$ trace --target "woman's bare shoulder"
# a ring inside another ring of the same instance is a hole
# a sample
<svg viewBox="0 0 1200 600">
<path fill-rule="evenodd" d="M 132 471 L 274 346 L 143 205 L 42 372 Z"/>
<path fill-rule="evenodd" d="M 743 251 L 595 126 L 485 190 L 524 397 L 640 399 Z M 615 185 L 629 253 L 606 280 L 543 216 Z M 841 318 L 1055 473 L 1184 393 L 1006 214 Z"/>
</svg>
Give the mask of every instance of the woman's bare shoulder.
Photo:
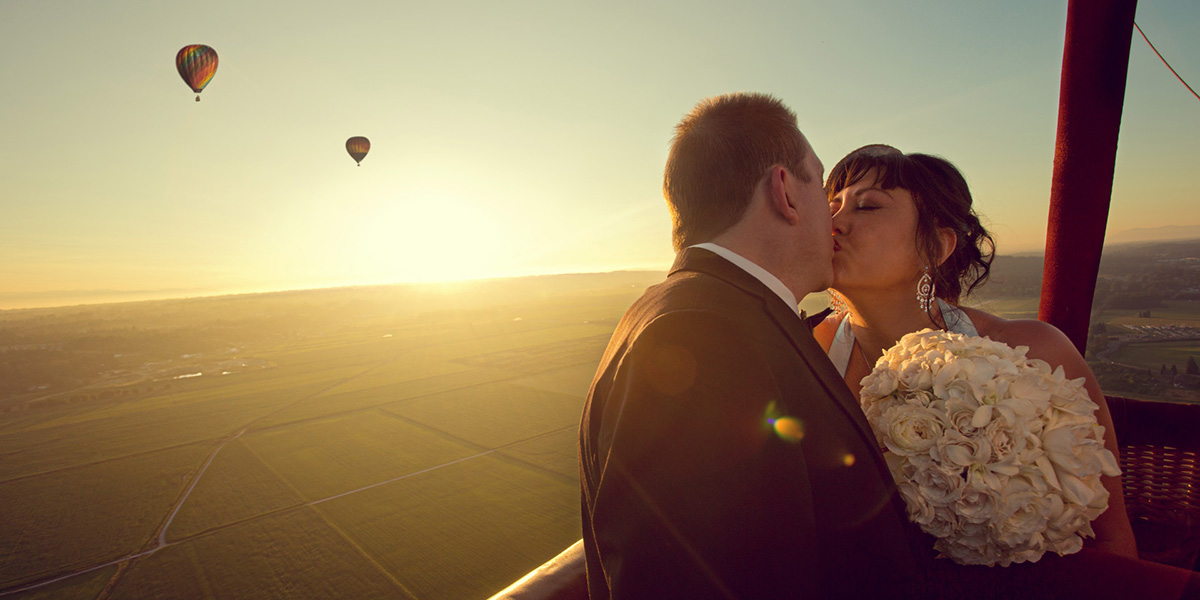
<svg viewBox="0 0 1200 600">
<path fill-rule="evenodd" d="M 1052 364 L 1062 364 L 1078 352 L 1069 338 L 1053 325 L 1041 321 L 1029 319 L 1007 319 L 973 308 L 963 307 L 964 312 L 970 317 L 980 335 L 1006 344 L 1013 347 L 1024 346 L 1029 348 L 1028 356 L 1042 359 Z"/>
</svg>

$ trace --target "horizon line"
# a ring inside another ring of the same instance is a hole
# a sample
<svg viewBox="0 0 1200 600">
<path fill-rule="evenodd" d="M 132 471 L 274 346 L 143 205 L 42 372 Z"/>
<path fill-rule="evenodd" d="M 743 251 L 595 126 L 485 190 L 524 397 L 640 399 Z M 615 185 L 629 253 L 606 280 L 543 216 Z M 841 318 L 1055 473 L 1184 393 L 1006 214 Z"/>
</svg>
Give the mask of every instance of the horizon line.
<svg viewBox="0 0 1200 600">
<path fill-rule="evenodd" d="M 158 301 L 207 299 L 235 296 L 357 288 L 395 286 L 442 286 L 502 280 L 575 275 L 595 275 L 625 272 L 666 272 L 671 266 L 667 264 L 661 267 L 633 266 L 593 270 L 565 270 L 473 276 L 456 279 L 429 280 L 342 282 L 325 284 L 281 284 L 277 287 L 269 285 L 250 288 L 232 286 L 225 288 L 168 288 L 133 290 L 99 289 L 77 290 L 49 290 L 25 292 L 0 292 L 0 313 L 16 311 L 58 309 Z M 1151 245 L 1200 240 L 1200 236 L 1184 238 L 1105 243 L 1104 247 Z M 999 254 L 995 258 L 1008 256 L 1025 258 L 1044 255 L 1044 249 L 1036 250 L 1031 249 Z M 39 297 L 67 303 L 32 304 L 16 306 L 5 306 L 15 299 L 32 300 Z M 71 305 L 68 299 L 73 297 L 95 299 Z M 286 287 L 297 285 L 302 287 Z"/>
</svg>

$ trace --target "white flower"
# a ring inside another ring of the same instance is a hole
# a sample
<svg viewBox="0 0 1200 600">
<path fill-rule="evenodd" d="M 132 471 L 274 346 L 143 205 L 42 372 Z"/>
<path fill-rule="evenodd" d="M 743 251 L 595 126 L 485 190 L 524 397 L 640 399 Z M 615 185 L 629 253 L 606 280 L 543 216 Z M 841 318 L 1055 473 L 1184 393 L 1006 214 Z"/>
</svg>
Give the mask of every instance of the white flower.
<svg viewBox="0 0 1200 600">
<path fill-rule="evenodd" d="M 892 452 L 905 456 L 927 453 L 946 428 L 944 416 L 933 409 L 915 404 L 904 404 L 889 408 L 883 415 L 880 421 L 883 430 L 882 437 L 885 444 Z"/>
<path fill-rule="evenodd" d="M 1015 464 L 1029 441 L 1023 432 L 1023 422 L 1010 423 L 1005 420 L 993 420 L 978 434 L 989 443 L 992 461 L 999 463 Z"/>
<path fill-rule="evenodd" d="M 925 467 L 927 468 L 918 468 L 912 476 L 912 482 L 917 485 L 919 493 L 926 498 L 936 506 L 943 506 L 955 503 L 961 496 L 967 484 L 959 472 L 949 472 L 942 469 Z"/>
<path fill-rule="evenodd" d="M 908 334 L 882 356 L 872 373 L 862 380 L 861 405 L 880 443 L 888 447 L 887 462 L 911 519 L 937 538 L 935 550 L 961 564 L 1001 565 L 1038 560 L 1046 551 L 1066 554 L 1079 551 L 1083 538 L 1094 535 L 1090 523 L 1107 507 L 1108 495 L 1100 477 L 1120 474 L 1113 454 L 1103 447 L 1103 429 L 1095 420 L 1096 405 L 1089 397 L 1081 379 L 1068 380 L 1062 368 L 1051 369 L 1046 362 L 1027 358 L 1027 347 L 1012 348 L 989 339 L 931 330 Z"/>
<path fill-rule="evenodd" d="M 983 463 L 989 461 L 993 453 L 991 447 L 986 438 L 967 437 L 955 429 L 948 429 L 938 438 L 930 449 L 930 456 L 941 465 L 962 468 L 970 467 L 973 463 Z"/>
<path fill-rule="evenodd" d="M 960 498 L 955 504 L 956 512 L 969 522 L 974 523 L 988 523 L 995 517 L 998 511 L 1000 500 L 1000 492 L 987 486 L 968 485 L 964 489 Z"/>
<path fill-rule="evenodd" d="M 902 481 L 898 483 L 898 490 L 905 501 L 910 519 L 914 522 L 923 525 L 928 525 L 933 521 L 935 513 L 933 504 L 925 496 L 920 493 L 917 485 L 911 481 Z"/>
<path fill-rule="evenodd" d="M 898 383 L 898 379 L 894 371 L 885 367 L 877 367 L 873 372 L 864 379 L 864 381 L 870 381 L 869 385 L 864 385 L 862 391 L 862 395 L 874 398 L 882 398 L 890 395 L 897 389 Z"/>
</svg>

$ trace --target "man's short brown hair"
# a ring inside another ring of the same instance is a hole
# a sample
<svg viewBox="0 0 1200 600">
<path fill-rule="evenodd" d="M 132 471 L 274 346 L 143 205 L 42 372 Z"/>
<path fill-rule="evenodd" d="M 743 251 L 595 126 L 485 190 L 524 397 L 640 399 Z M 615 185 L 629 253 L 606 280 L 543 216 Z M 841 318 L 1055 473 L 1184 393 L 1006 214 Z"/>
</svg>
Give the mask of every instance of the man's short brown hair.
<svg viewBox="0 0 1200 600">
<path fill-rule="evenodd" d="M 803 167 L 806 145 L 796 123 L 796 115 L 776 98 L 762 94 L 735 93 L 704 99 L 677 126 L 665 169 L 663 189 L 673 220 L 673 244 L 677 251 L 694 244 L 709 241 L 739 221 L 748 207 L 755 189 L 769 168 L 779 164 L 806 182 L 812 177 Z"/>
</svg>

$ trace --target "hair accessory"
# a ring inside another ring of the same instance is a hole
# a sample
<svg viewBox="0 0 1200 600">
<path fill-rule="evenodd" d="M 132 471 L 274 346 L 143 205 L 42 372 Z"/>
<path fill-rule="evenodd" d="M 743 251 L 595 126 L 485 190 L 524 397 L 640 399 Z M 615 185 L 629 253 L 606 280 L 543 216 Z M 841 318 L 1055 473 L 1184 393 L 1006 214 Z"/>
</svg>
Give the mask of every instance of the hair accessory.
<svg viewBox="0 0 1200 600">
<path fill-rule="evenodd" d="M 832 289 L 827 289 L 826 291 L 829 301 L 828 307 L 836 313 L 840 314 L 848 312 L 848 306 L 843 296 L 839 293 Z"/>
<path fill-rule="evenodd" d="M 928 264 L 924 268 L 924 273 L 917 283 L 917 300 L 922 311 L 928 313 L 932 304 L 936 291 L 936 286 L 930 274 Z"/>
</svg>

